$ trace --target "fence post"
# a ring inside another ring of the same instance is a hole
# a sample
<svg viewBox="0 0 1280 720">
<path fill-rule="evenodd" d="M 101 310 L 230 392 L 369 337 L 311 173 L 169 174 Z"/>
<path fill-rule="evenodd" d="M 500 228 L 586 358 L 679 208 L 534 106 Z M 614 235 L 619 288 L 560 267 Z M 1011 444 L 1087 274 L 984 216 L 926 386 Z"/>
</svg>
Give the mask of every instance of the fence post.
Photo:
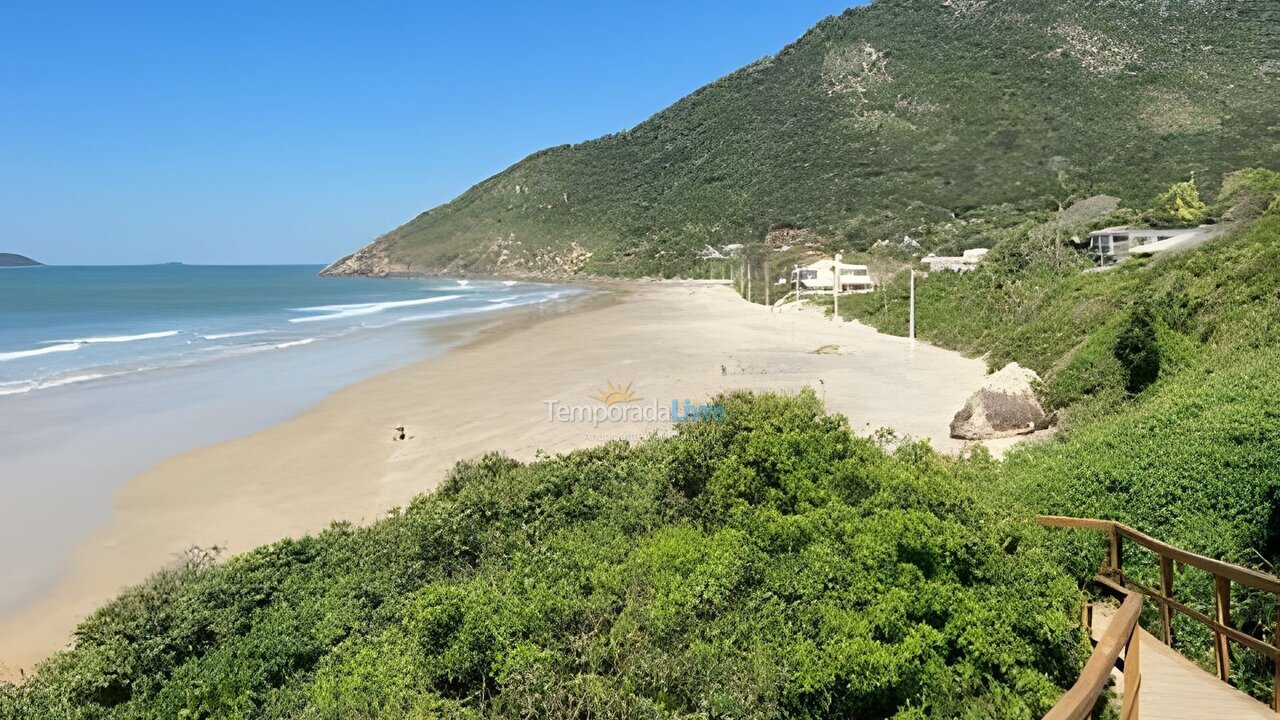
<svg viewBox="0 0 1280 720">
<path fill-rule="evenodd" d="M 1160 606 L 1163 634 L 1163 641 L 1167 646 L 1172 647 L 1172 609 L 1167 600 L 1171 600 L 1173 596 L 1173 559 L 1160 554 L 1161 594 L 1167 602 L 1162 602 Z"/>
<path fill-rule="evenodd" d="M 1118 574 L 1122 576 L 1122 566 L 1123 558 L 1122 553 L 1121 538 L 1116 527 L 1113 526 L 1109 528 L 1110 567 Z"/>
<path fill-rule="evenodd" d="M 1274 680 L 1272 708 L 1275 712 L 1280 713 L 1280 652 L 1273 659 L 1275 662 L 1275 676 Z M 1277 615 L 1276 646 L 1280 648 L 1280 607 L 1277 607 Z"/>
<path fill-rule="evenodd" d="M 1140 636 L 1141 628 L 1140 624 L 1135 624 L 1127 643 L 1124 657 L 1123 676 L 1123 699 L 1121 716 L 1123 720 L 1136 720 L 1139 716 L 1139 704 L 1141 679 L 1140 660 Z"/>
<path fill-rule="evenodd" d="M 1216 622 L 1225 627 L 1230 627 L 1230 579 L 1214 574 L 1215 592 Z M 1229 640 L 1226 635 L 1215 629 L 1215 653 L 1217 660 L 1218 677 L 1225 682 L 1229 681 L 1230 673 Z"/>
</svg>

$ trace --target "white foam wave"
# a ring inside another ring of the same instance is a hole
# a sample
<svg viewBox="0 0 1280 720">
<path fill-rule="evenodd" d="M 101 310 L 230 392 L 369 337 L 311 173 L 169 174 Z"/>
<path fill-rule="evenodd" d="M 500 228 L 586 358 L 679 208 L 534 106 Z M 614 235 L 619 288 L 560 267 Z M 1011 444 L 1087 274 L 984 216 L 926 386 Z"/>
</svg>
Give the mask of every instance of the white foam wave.
<svg viewBox="0 0 1280 720">
<path fill-rule="evenodd" d="M 126 374 L 130 371 L 111 373 L 90 373 L 37 381 L 23 381 L 12 383 L 5 383 L 0 386 L 0 396 L 20 394 L 38 390 L 48 389 Z"/>
<path fill-rule="evenodd" d="M 281 349 L 309 344 L 313 342 L 318 338 L 308 338 L 276 344 L 274 345 L 274 349 Z"/>
<path fill-rule="evenodd" d="M 242 337 L 258 335 L 267 333 L 269 331 L 263 330 L 254 330 L 252 331 L 248 331 L 214 334 L 202 335 L 201 337 L 206 340 L 216 340 L 230 338 Z"/>
<path fill-rule="evenodd" d="M 8 361 L 54 353 L 72 351 L 79 349 L 82 346 L 78 343 L 72 343 L 70 342 L 37 349 L 0 353 L 0 361 Z"/>
<path fill-rule="evenodd" d="M 92 337 L 63 340 L 47 341 L 47 343 L 89 344 L 108 343 L 120 343 L 172 337 L 180 333 L 179 329 L 133 335 Z"/>
<path fill-rule="evenodd" d="M 456 316 L 482 313 L 519 306 L 527 303 L 500 303 L 483 306 L 480 306 L 454 312 L 439 312 L 405 317 L 396 319 L 393 324 L 457 317 Z"/>
<path fill-rule="evenodd" d="M 309 307 L 296 309 L 303 312 L 322 312 L 326 314 L 289 319 L 290 323 L 298 323 L 340 319 L 375 314 L 391 309 L 430 304 L 459 299 L 462 295 L 446 295 L 434 297 L 410 300 L 375 303 L 366 303 Z"/>
</svg>

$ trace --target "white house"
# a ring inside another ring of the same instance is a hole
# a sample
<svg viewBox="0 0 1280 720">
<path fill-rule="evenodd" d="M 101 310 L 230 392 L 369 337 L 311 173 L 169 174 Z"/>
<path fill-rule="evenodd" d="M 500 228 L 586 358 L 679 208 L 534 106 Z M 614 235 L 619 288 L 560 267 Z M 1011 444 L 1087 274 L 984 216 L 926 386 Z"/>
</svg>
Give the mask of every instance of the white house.
<svg viewBox="0 0 1280 720">
<path fill-rule="evenodd" d="M 792 271 L 791 282 L 793 286 L 798 282 L 802 291 L 822 291 L 831 292 L 834 284 L 836 262 L 832 259 L 826 258 Z M 869 292 L 875 288 L 867 266 L 842 263 L 838 264 L 840 276 L 840 292 Z"/>
<path fill-rule="evenodd" d="M 1131 254 L 1140 255 L 1150 255 L 1162 252 L 1186 250 L 1201 245 L 1227 229 L 1225 225 L 1203 225 L 1193 228 L 1151 228 L 1124 226 L 1107 228 L 1090 233 L 1089 252 L 1100 265 L 1114 264 Z"/>
<path fill-rule="evenodd" d="M 931 254 L 923 258 L 922 262 L 929 266 L 931 271 L 951 270 L 949 271 L 964 272 L 974 269 L 990 250 L 986 248 L 975 248 L 973 249 L 965 250 L 961 256 L 938 256 Z"/>
</svg>

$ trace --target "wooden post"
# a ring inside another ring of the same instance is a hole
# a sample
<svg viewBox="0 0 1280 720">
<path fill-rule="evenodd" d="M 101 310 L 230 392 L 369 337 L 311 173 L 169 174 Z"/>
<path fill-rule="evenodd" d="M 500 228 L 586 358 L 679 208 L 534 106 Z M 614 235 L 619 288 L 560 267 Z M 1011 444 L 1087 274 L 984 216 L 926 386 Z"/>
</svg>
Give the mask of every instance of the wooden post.
<svg viewBox="0 0 1280 720">
<path fill-rule="evenodd" d="M 1166 600 L 1171 600 L 1173 596 L 1173 562 L 1171 558 L 1160 555 L 1161 594 Z M 1161 602 L 1160 607 L 1164 645 L 1172 647 L 1172 609 L 1168 602 Z"/>
<path fill-rule="evenodd" d="M 748 260 L 746 263 L 746 290 L 745 297 L 749 302 L 752 301 L 752 280 L 751 265 Z"/>
<path fill-rule="evenodd" d="M 769 306 L 772 312 L 772 306 L 770 302 L 770 278 L 769 273 L 768 262 L 767 259 L 764 263 L 762 268 L 764 273 L 764 301 L 767 306 Z"/>
<path fill-rule="evenodd" d="M 1230 627 L 1230 579 L 1214 574 L 1215 592 L 1216 621 L 1223 626 Z M 1229 638 L 1224 634 L 1215 629 L 1215 653 L 1217 661 L 1218 677 L 1225 682 L 1230 680 Z"/>
<path fill-rule="evenodd" d="M 833 320 L 839 321 L 838 306 L 838 296 L 841 289 L 841 275 L 840 266 L 842 258 L 842 253 L 835 253 L 833 265 Z"/>
<path fill-rule="evenodd" d="M 1108 530 L 1109 544 L 1109 560 L 1111 568 L 1116 574 L 1122 576 L 1122 568 L 1123 558 L 1122 553 L 1121 538 L 1116 529 L 1113 527 Z"/>
<path fill-rule="evenodd" d="M 1280 713 L 1280 653 L 1274 659 L 1275 671 L 1272 707 L 1273 711 Z M 1276 646 L 1280 648 L 1280 607 L 1277 608 L 1276 641 Z"/>
<path fill-rule="evenodd" d="M 800 287 L 799 266 L 794 264 L 793 269 L 793 273 L 795 280 L 795 301 L 798 305 L 800 301 Z"/>
<path fill-rule="evenodd" d="M 1123 699 L 1121 716 L 1122 720 L 1136 720 L 1139 716 L 1139 705 L 1141 680 L 1140 659 L 1140 625 L 1135 625 L 1126 645 L 1124 660 L 1123 681 Z"/>
<path fill-rule="evenodd" d="M 909 312 L 909 339 L 915 341 L 915 293 L 914 268 L 910 268 L 910 289 Z"/>
</svg>

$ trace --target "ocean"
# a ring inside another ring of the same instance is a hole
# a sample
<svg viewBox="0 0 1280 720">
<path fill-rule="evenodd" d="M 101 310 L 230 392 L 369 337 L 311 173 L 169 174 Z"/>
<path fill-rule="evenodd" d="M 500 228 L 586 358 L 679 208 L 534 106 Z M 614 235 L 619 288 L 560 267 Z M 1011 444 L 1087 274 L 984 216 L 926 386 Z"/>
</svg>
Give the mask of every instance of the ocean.
<svg viewBox="0 0 1280 720">
<path fill-rule="evenodd" d="M 158 265 L 121 267 L 43 267 L 0 270 L 0 397 L 179 366 L 205 364 L 249 353 L 280 351 L 398 324 L 429 321 L 555 300 L 576 289 L 527 283 L 438 280 L 393 280 L 317 277 L 320 266 L 210 266 Z"/>
<path fill-rule="evenodd" d="M 129 478 L 172 454 L 263 429 L 297 414 L 345 385 L 441 353 L 466 334 L 464 329 L 519 306 L 554 311 L 588 291 L 578 287 L 520 282 L 423 279 L 320 278 L 320 266 L 209 266 L 157 265 L 120 267 L 37 267 L 0 270 L 0 547 L 22 550 L 0 553 L 0 613 L 23 606 L 56 581 L 76 544 L 110 518 L 114 490 Z"/>
</svg>

